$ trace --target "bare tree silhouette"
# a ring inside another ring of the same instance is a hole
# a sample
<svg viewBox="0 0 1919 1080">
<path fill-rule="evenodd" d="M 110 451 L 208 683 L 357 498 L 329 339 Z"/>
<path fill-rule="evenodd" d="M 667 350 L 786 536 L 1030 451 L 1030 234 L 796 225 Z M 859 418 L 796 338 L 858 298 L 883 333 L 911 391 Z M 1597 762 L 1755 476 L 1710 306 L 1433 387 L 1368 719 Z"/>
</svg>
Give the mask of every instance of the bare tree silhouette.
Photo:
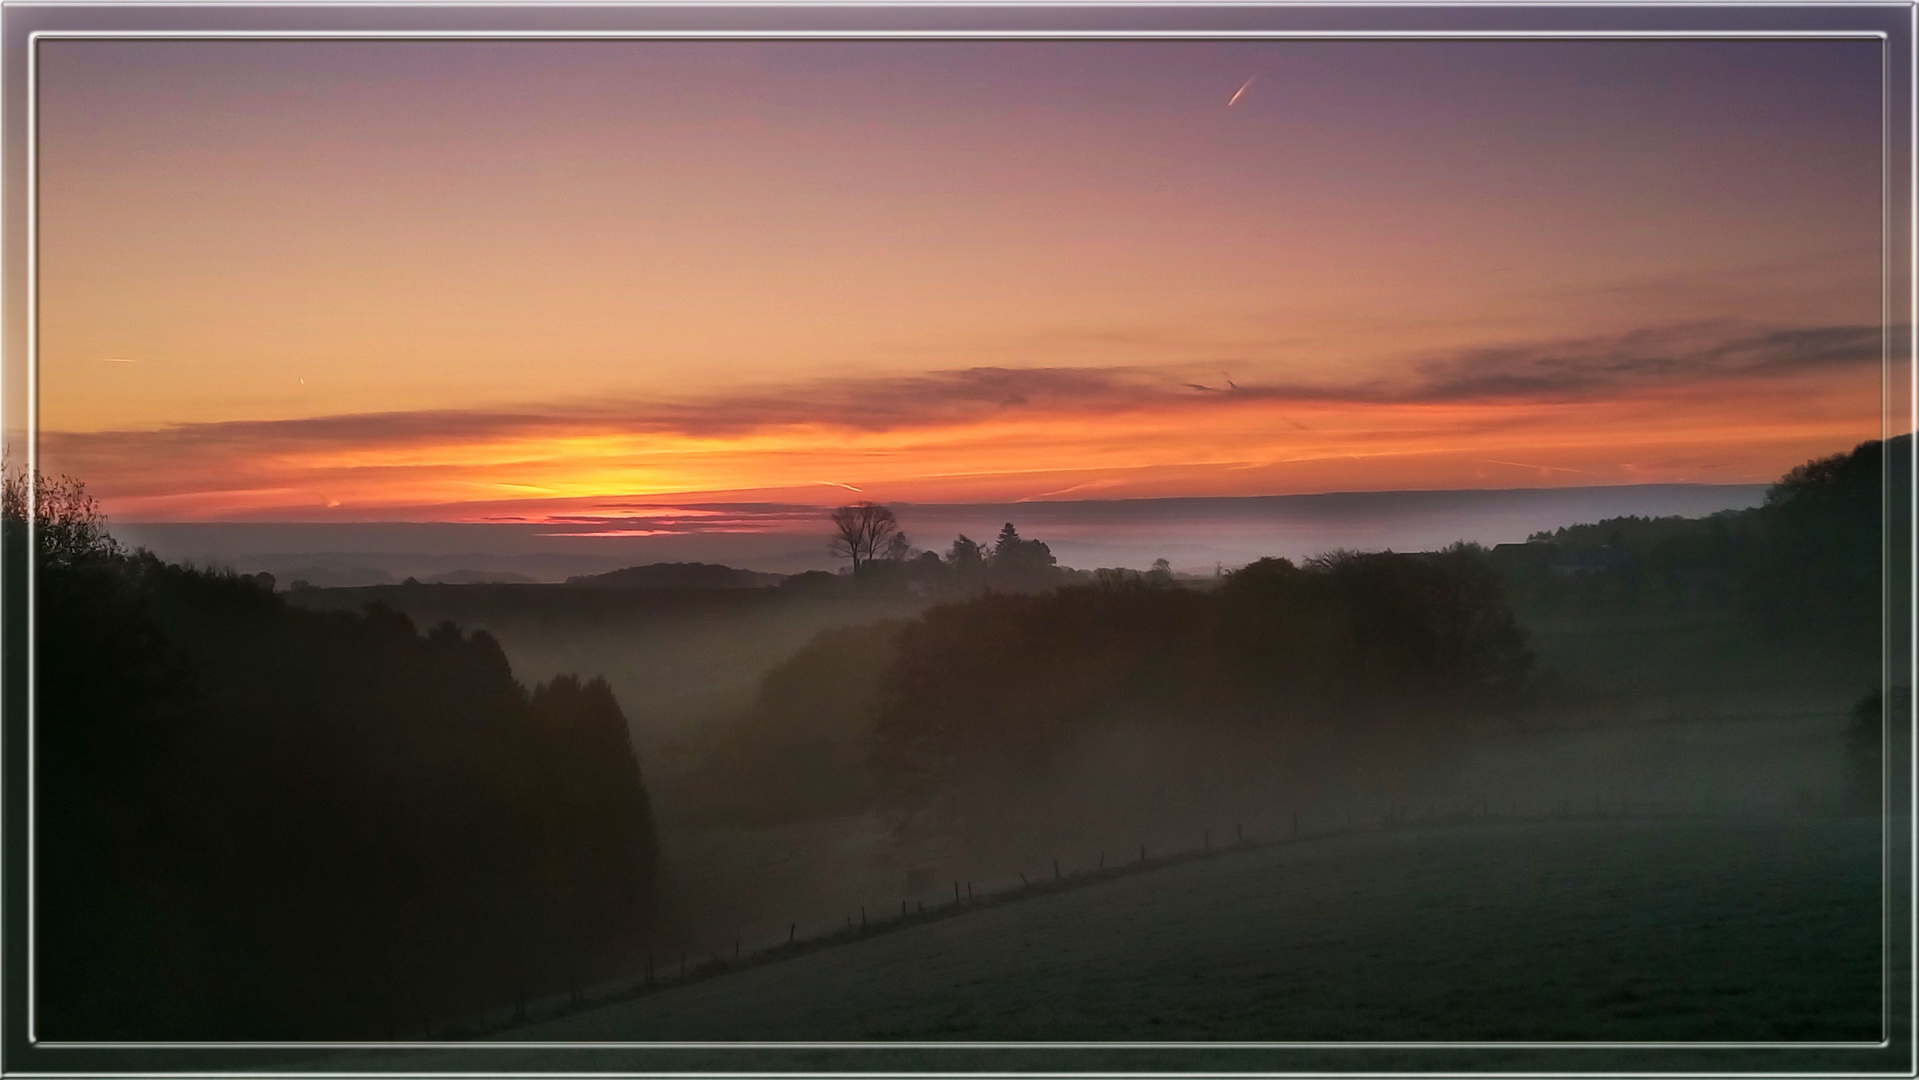
<svg viewBox="0 0 1919 1080">
<path fill-rule="evenodd" d="M 828 545 L 831 553 L 838 557 L 850 559 L 855 573 L 864 565 L 877 559 L 902 557 L 909 546 L 892 511 L 887 506 L 867 501 L 837 508 L 830 517 L 837 533 Z"/>
</svg>

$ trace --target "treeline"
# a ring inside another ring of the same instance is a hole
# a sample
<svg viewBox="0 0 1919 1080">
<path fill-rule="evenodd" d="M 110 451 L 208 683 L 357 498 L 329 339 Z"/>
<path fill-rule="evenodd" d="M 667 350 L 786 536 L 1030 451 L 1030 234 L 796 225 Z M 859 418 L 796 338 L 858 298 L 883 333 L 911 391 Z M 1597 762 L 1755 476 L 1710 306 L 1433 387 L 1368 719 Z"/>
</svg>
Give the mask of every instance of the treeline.
<svg viewBox="0 0 1919 1080">
<path fill-rule="evenodd" d="M 863 807 L 872 797 L 871 736 L 878 691 L 897 654 L 896 645 L 904 620 L 890 619 L 874 623 L 826 629 L 761 677 L 752 709 L 718 733 L 711 748 L 721 774 L 710 785 L 710 814 L 742 824 L 822 816 Z"/>
<path fill-rule="evenodd" d="M 1503 545 L 1494 552 L 1514 600 L 1523 610 L 1541 613 L 1692 609 L 1723 611 L 1754 632 L 1776 637 L 1825 638 L 1855 648 L 1876 649 L 1880 633 L 1883 552 L 1908 545 L 1911 435 L 1884 442 L 1875 441 L 1796 467 L 1769 488 L 1763 506 L 1697 518 L 1619 518 L 1536 534 L 1525 545 Z M 1883 513 L 1888 489 L 1899 496 L 1890 515 Z"/>
<path fill-rule="evenodd" d="M 570 587 L 600 589 L 669 591 L 674 590 L 745 589 L 771 588 L 780 584 L 785 575 L 738 569 L 723 565 L 693 562 L 647 564 L 594 575 L 578 575 L 567 578 L 565 584 Z"/>
<path fill-rule="evenodd" d="M 947 554 L 866 561 L 861 575 L 917 575 L 961 594 L 913 619 L 825 633 L 766 676 L 753 709 L 718 742 L 716 758 L 760 819 L 888 806 L 908 833 L 1016 828 L 1004 792 L 1043 785 L 1090 735 L 1123 727 L 1178 732 L 1180 746 L 1212 741 L 1308 787 L 1360 761 L 1386 774 L 1460 739 L 1469 726 L 1567 693 L 1554 672 L 1535 672 L 1518 614 L 1576 613 L 1605 620 L 1626 611 L 1705 605 L 1743 635 L 1878 655 L 1883 523 L 1895 551 L 1907 544 L 1901 513 L 1883 517 L 1886 460 L 1903 469 L 1911 437 L 1873 443 L 1795 468 L 1770 489 L 1764 507 L 1698 519 L 1621 519 L 1567 528 L 1489 552 L 1467 544 L 1433 554 L 1335 553 L 1304 564 L 1268 558 L 1212 581 L 1181 580 L 1162 565 L 1151 571 L 1070 572 L 1009 526 L 990 547 L 961 538 Z M 1020 576 L 994 577 L 1001 551 L 1009 552 Z M 1896 472 L 1891 490 L 1904 491 L 1908 473 Z"/>
<path fill-rule="evenodd" d="M 418 1034 L 458 1017 L 629 969 L 649 916 L 656 851 L 647 801 L 621 710 L 605 683 L 562 676 L 529 692 L 516 682 L 496 641 L 443 624 L 422 636 L 404 615 L 375 605 L 360 614 L 293 609 L 253 579 L 174 566 L 115 546 L 78 484 L 43 485 L 39 500 L 35 705 L 37 805 L 36 929 L 39 1037 L 72 1040 L 380 1038 Z M 9 483 L 4 524 L 8 567 L 20 568 L 26 549 L 24 484 Z M 8 589 L 11 641 L 25 623 L 17 587 Z"/>
<path fill-rule="evenodd" d="M 907 834 L 948 832 L 985 840 L 1002 817 L 992 805 L 1028 778 L 1056 769 L 1088 732 L 1116 723 L 1159 727 L 1202 743 L 1209 729 L 1234 733 L 1239 742 L 1336 768 L 1362 757 L 1385 769 L 1459 735 L 1459 724 L 1516 706 L 1532 660 L 1483 549 L 1461 545 L 1433 554 L 1337 553 L 1299 564 L 1266 558 L 1228 576 L 1218 588 L 1204 591 L 1123 580 L 1035 595 L 992 594 L 931 610 L 902 629 L 877 696 L 872 753 L 884 804 Z"/>
<path fill-rule="evenodd" d="M 890 508 L 876 503 L 864 502 L 838 508 L 830 518 L 837 531 L 828 550 L 851 561 L 848 577 L 853 585 L 870 590 L 909 589 L 922 593 L 962 595 L 988 591 L 1040 591 L 1094 578 L 1092 573 L 1061 567 L 1045 542 L 1021 537 L 1012 522 L 1007 522 L 994 540 L 983 544 L 960 533 L 944 553 L 914 548 Z M 782 587 L 799 590 L 826 589 L 840 584 L 839 577 L 819 570 L 788 577 Z"/>
<path fill-rule="evenodd" d="M 1531 659 L 1485 551 L 1462 544 L 1437 554 L 1337 553 L 1299 565 L 1283 559 L 1262 559 L 1205 590 L 1178 586 L 1168 574 L 1116 574 L 1043 593 L 991 592 L 931 608 L 913 620 L 826 633 L 765 678 L 754 710 L 720 744 L 722 758 L 744 774 L 764 777 L 751 786 L 767 814 L 819 812 L 874 804 L 890 811 L 906 836 L 948 834 L 988 841 L 999 826 L 1018 827 L 1006 791 L 1045 783 L 1087 738 L 1120 726 L 1153 728 L 1189 748 L 1216 736 L 1290 755 L 1290 765 L 1364 757 L 1386 765 L 1457 736 L 1461 724 L 1509 710 L 1520 701 Z"/>
</svg>

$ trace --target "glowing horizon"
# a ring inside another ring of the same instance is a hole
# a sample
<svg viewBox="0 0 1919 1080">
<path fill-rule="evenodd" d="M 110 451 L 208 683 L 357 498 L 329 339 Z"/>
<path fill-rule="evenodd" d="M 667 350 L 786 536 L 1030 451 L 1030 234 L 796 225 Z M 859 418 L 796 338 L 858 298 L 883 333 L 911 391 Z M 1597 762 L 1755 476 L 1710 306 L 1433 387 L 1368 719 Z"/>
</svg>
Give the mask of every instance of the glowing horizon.
<svg viewBox="0 0 1919 1080">
<path fill-rule="evenodd" d="M 1688 382 L 1594 401 L 1362 402 L 1198 395 L 1137 403 L 1126 408 L 997 410 L 976 420 L 861 427 L 845 421 L 765 421 L 764 427 L 718 434 L 649 429 L 611 409 L 548 413 L 355 416 L 51 437 L 60 460 L 115 480 L 110 511 L 129 520 L 370 520 L 401 510 L 407 519 L 464 521 L 578 512 L 582 507 L 659 506 L 676 501 L 779 501 L 829 505 L 854 499 L 920 503 L 1307 493 L 1333 491 L 1771 482 L 1792 465 L 1860 442 L 1857 417 L 1877 401 L 1872 393 L 1835 394 L 1824 372 L 1747 383 L 1745 423 L 1698 431 L 1692 405 L 1700 393 L 1725 389 Z M 180 492 L 179 473 L 219 469 L 238 486 Z"/>
<path fill-rule="evenodd" d="M 81 477 L 117 520 L 541 520 L 692 502 L 966 502 L 1649 483 L 1766 483 L 1800 462 L 1880 436 L 1879 51 L 1867 42 L 506 43 L 53 41 L 42 46 L 42 451 L 45 468 Z"/>
</svg>

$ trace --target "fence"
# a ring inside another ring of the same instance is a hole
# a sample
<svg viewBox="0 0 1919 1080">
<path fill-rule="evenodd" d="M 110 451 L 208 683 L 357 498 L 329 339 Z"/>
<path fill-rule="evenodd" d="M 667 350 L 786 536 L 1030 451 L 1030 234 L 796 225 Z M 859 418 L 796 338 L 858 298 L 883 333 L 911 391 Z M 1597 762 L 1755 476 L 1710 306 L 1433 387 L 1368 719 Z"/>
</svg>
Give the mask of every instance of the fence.
<svg viewBox="0 0 1919 1080">
<path fill-rule="evenodd" d="M 929 891 L 902 897 L 896 913 L 889 902 L 860 905 L 832 923 L 786 921 L 777 932 L 741 933 L 715 947 L 649 953 L 639 974 L 490 1012 L 436 1032 L 433 1038 L 465 1038 L 596 1008 L 813 951 L 1041 895 L 1074 889 L 1168 866 L 1300 842 L 1412 828 L 1549 821 L 1701 819 L 1754 815 L 1754 808 L 1734 809 L 1673 800 L 1607 798 L 1597 793 L 1589 798 L 1563 798 L 1549 802 L 1484 797 L 1468 800 L 1416 800 L 1388 803 L 1371 814 L 1286 812 L 1250 830 L 1237 821 L 1215 833 L 1209 825 L 1191 831 L 1198 844 L 1156 852 L 1144 840 L 1084 854 L 1078 864 L 1054 858 L 1037 867 L 1018 866 L 1011 877 L 992 881 L 958 878 Z"/>
</svg>

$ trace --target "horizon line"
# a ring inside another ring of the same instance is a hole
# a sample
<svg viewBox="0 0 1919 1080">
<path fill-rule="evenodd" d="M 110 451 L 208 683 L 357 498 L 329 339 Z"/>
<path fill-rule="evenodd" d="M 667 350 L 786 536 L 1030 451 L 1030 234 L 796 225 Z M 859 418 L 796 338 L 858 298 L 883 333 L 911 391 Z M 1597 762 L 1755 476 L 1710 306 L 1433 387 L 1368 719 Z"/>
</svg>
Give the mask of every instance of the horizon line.
<svg viewBox="0 0 1919 1080">
<path fill-rule="evenodd" d="M 1686 488 L 1703 489 L 1767 489 L 1778 481 L 1754 482 L 1663 481 L 1640 483 L 1516 487 L 1349 490 L 1252 495 L 1141 496 L 1121 498 L 1047 499 L 959 502 L 920 502 L 901 500 L 872 500 L 884 506 L 922 508 L 1021 507 L 1144 504 L 1149 503 L 1250 502 L 1360 497 L 1521 494 L 1633 489 Z M 419 525 L 552 526 L 552 521 L 529 519 L 511 521 L 401 518 L 365 518 L 352 520 L 291 518 L 148 519 L 115 517 L 114 523 L 147 526 L 182 525 L 303 525 L 308 526 Z M 723 501 L 707 498 L 657 502 L 648 506 L 816 507 L 825 510 L 844 503 L 808 503 L 760 500 Z M 634 513 L 618 516 L 645 516 L 643 507 L 634 507 Z M 667 496 L 636 496 L 642 498 L 667 500 Z"/>
</svg>

